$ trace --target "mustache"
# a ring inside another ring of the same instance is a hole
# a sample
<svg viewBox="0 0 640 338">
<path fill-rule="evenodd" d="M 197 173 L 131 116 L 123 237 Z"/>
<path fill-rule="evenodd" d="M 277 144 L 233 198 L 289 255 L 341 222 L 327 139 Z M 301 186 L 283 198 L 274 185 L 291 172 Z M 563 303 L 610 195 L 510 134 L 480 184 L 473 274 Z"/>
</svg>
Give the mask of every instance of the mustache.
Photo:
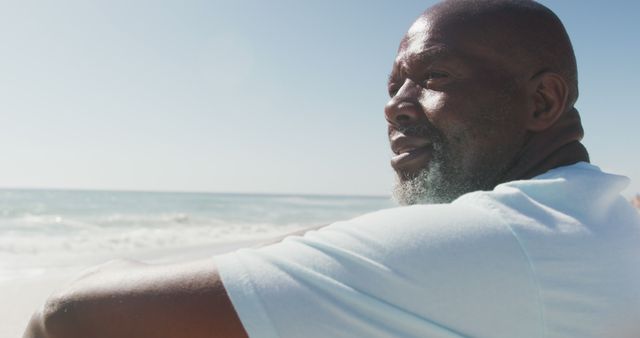
<svg viewBox="0 0 640 338">
<path fill-rule="evenodd" d="M 415 124 L 403 126 L 395 126 L 389 125 L 389 136 L 395 133 L 400 133 L 404 135 L 412 137 L 425 138 L 430 140 L 433 142 L 440 142 L 444 140 L 444 136 L 443 133 L 430 123 L 422 123 L 418 124 Z"/>
</svg>

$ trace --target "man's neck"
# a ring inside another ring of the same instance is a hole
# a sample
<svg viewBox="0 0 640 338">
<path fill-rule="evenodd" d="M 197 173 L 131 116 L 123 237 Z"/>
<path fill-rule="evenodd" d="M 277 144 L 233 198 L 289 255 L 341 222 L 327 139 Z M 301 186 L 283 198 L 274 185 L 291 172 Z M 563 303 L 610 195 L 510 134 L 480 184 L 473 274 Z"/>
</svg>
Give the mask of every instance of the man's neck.
<svg viewBox="0 0 640 338">
<path fill-rule="evenodd" d="M 523 148 L 516 158 L 510 169 L 506 171 L 501 182 L 506 182 L 515 180 L 528 179 L 537 176 L 557 167 L 565 166 L 581 162 L 589 162 L 589 156 L 587 150 L 580 142 L 584 134 L 579 115 L 576 109 L 573 108 L 568 111 L 550 128 L 542 132 L 530 134 Z"/>
</svg>

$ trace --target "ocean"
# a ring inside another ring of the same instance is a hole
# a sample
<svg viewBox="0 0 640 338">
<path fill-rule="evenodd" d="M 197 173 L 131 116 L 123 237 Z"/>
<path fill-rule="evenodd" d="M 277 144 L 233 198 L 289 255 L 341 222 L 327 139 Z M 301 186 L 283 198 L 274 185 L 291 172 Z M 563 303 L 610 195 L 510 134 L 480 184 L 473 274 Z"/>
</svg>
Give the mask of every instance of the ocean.
<svg viewBox="0 0 640 338">
<path fill-rule="evenodd" d="M 149 259 L 158 253 L 177 253 L 186 248 L 198 248 L 206 252 L 207 248 L 232 243 L 248 243 L 275 238 L 292 231 L 351 218 L 372 211 L 395 206 L 389 197 L 372 197 L 228 194 L 216 193 L 130 192 L 63 190 L 0 190 L 0 281 L 32 277 L 44 276 L 51 271 L 72 271 L 113 258 Z"/>
</svg>

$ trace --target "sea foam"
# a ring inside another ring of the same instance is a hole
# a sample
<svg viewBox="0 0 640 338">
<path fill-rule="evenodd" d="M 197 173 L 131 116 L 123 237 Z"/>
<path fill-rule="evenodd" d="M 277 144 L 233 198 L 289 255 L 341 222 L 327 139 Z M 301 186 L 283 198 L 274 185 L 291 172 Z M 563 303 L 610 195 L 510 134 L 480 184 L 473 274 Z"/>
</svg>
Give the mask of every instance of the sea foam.
<svg viewBox="0 0 640 338">
<path fill-rule="evenodd" d="M 135 257 L 147 252 L 162 250 L 178 250 L 189 247 L 204 247 L 228 243 L 267 240 L 307 227 L 316 226 L 350 218 L 371 211 L 392 206 L 389 198 L 357 197 L 257 195 L 222 194 L 80 191 L 32 190 L 0 190 L 0 280 L 20 276 L 37 275 L 49 270 L 81 266 L 114 257 Z"/>
</svg>

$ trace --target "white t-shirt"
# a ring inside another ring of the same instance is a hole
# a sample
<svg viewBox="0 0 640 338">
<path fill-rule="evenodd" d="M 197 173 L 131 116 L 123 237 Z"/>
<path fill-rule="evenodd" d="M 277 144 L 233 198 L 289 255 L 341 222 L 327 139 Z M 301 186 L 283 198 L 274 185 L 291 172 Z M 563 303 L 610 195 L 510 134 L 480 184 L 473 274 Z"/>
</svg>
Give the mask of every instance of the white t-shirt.
<svg viewBox="0 0 640 338">
<path fill-rule="evenodd" d="M 383 210 L 309 232 L 303 236 L 292 236 L 277 244 L 255 249 L 245 249 L 216 257 L 222 280 L 243 325 L 251 338 L 294 337 L 314 338 L 345 337 L 582 337 L 640 337 L 640 216 L 619 193 L 629 182 L 625 177 L 603 173 L 594 165 L 580 163 L 555 169 L 533 179 L 501 184 L 492 191 L 466 194 L 450 204 L 412 206 Z"/>
</svg>

